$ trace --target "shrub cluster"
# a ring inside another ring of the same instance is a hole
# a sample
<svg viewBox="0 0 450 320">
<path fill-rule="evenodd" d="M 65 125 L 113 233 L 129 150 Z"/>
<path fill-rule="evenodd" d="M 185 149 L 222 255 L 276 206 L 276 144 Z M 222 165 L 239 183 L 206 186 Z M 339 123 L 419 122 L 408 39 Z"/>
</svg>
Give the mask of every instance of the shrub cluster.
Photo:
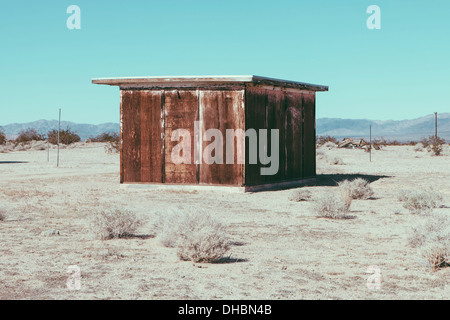
<svg viewBox="0 0 450 320">
<path fill-rule="evenodd" d="M 102 209 L 94 213 L 93 221 L 91 227 L 94 233 L 103 240 L 108 239 L 130 237 L 143 223 L 143 219 L 138 217 L 134 212 L 124 209 L 114 208 L 116 209 Z"/>
<path fill-rule="evenodd" d="M 44 135 L 39 133 L 34 128 L 30 128 L 32 129 L 23 130 L 20 132 L 18 136 L 14 141 L 16 145 L 21 144 L 26 144 L 32 141 L 41 141 L 45 140 L 45 136 Z"/>
<path fill-rule="evenodd" d="M 427 189 L 421 190 L 404 190 L 400 191 L 398 196 L 398 200 L 403 202 L 403 207 L 407 209 L 412 213 L 418 214 L 425 213 L 429 213 L 435 208 L 439 207 L 443 199 L 442 195 L 435 191 L 431 188 Z"/>
<path fill-rule="evenodd" d="M 59 142 L 62 144 L 69 145 L 73 143 L 80 142 L 81 140 L 79 136 L 74 132 L 70 130 L 70 128 L 65 129 L 67 130 L 61 130 L 59 136 Z M 58 144 L 58 130 L 52 130 L 48 132 L 48 140 L 50 143 L 55 145 Z"/>
</svg>

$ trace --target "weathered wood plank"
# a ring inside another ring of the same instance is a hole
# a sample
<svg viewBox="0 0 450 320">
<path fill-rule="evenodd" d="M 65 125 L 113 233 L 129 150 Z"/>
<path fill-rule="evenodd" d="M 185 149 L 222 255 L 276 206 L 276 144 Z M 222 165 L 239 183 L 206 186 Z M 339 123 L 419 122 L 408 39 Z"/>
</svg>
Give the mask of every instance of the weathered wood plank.
<svg viewBox="0 0 450 320">
<path fill-rule="evenodd" d="M 210 129 L 219 129 L 223 141 L 215 141 L 213 137 L 210 141 L 202 141 L 201 150 L 206 150 L 205 147 L 214 143 L 221 149 L 213 153 L 203 152 L 202 162 L 200 168 L 199 182 L 202 184 L 214 184 L 235 185 L 242 186 L 244 183 L 243 171 L 245 166 L 241 163 L 245 160 L 244 155 L 245 136 L 244 117 L 244 91 L 224 91 L 214 90 L 210 91 L 200 91 L 200 104 L 201 134 L 204 135 Z M 227 130 L 232 130 L 237 135 L 231 140 L 227 140 Z M 217 158 L 219 153 L 223 153 L 221 159 Z M 238 158 L 238 152 L 242 155 L 240 161 Z M 228 148 L 229 154 L 227 152 L 227 145 L 232 146 Z M 223 163 L 211 163 L 220 161 Z"/>
<path fill-rule="evenodd" d="M 141 182 L 162 182 L 162 163 L 163 159 L 162 150 L 162 132 L 163 134 L 161 106 L 162 102 L 162 91 L 149 91 L 140 91 L 141 99 L 141 176 Z"/>
<path fill-rule="evenodd" d="M 140 104 L 140 93 L 133 91 L 122 91 L 122 110 L 123 132 L 123 152 L 122 156 L 123 164 L 123 182 L 141 182 L 141 128 L 140 124 L 141 120 Z"/>
<path fill-rule="evenodd" d="M 194 161 L 194 129 L 195 121 L 198 121 L 198 96 L 197 91 L 172 90 L 170 91 L 165 91 L 165 177 L 164 179 L 165 183 L 179 183 L 194 184 L 198 183 L 198 166 Z M 175 146 L 182 142 L 184 138 L 180 138 L 180 141 L 172 141 L 172 133 L 178 129 L 188 130 L 190 137 L 189 136 L 191 148 L 190 153 L 190 163 L 183 163 L 179 164 L 174 162 L 172 158 L 172 152 Z"/>
<path fill-rule="evenodd" d="M 303 119 L 302 112 L 302 94 L 290 93 L 286 93 L 286 104 L 287 104 L 285 116 L 285 144 L 286 166 L 286 173 L 285 177 L 287 180 L 294 179 L 301 179 L 303 175 L 302 146 L 302 125 Z"/>
<path fill-rule="evenodd" d="M 316 174 L 316 158 L 315 141 L 316 133 L 315 110 L 315 93 L 309 94 L 303 94 L 304 116 L 304 120 L 303 141 L 304 145 L 303 152 L 304 163 L 303 170 L 303 177 L 314 177 Z"/>
</svg>

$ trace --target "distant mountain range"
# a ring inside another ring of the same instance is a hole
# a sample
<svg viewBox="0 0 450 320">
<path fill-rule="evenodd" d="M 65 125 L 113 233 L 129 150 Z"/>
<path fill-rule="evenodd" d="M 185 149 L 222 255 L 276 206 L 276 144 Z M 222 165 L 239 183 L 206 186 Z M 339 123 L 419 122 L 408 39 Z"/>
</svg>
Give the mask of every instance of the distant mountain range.
<svg viewBox="0 0 450 320">
<path fill-rule="evenodd" d="M 372 126 L 372 137 L 383 137 L 388 140 L 397 140 L 402 141 L 415 140 L 419 140 L 424 137 L 428 137 L 435 134 L 435 115 L 431 114 L 426 116 L 411 120 L 405 120 L 395 121 L 393 120 L 381 121 L 362 119 L 351 119 L 325 118 L 317 119 L 316 124 L 316 131 L 317 135 L 324 136 L 329 135 L 340 139 L 348 137 L 351 138 L 362 138 L 367 139 L 369 136 L 369 127 Z M 438 136 L 450 141 L 450 113 L 438 113 Z"/>
<path fill-rule="evenodd" d="M 114 132 L 119 133 L 120 128 L 118 123 L 106 123 L 97 125 L 89 124 L 79 124 L 71 122 L 65 121 L 61 121 L 61 130 L 64 130 L 68 128 L 79 135 L 82 141 L 83 141 L 91 137 L 95 137 L 102 133 L 107 132 Z M 14 139 L 22 130 L 26 130 L 32 128 L 36 129 L 37 132 L 45 135 L 50 131 L 58 128 L 58 121 L 54 120 L 41 120 L 32 122 L 19 124 L 17 123 L 1 126 L 8 139 Z"/>
<path fill-rule="evenodd" d="M 353 138 L 362 138 L 367 139 L 369 136 L 369 126 L 372 125 L 372 138 L 383 137 L 389 140 L 397 140 L 402 141 L 415 140 L 419 140 L 423 137 L 434 135 L 434 114 L 415 119 L 395 121 L 391 120 L 385 121 L 381 121 L 362 119 L 319 118 L 316 122 L 316 134 L 322 136 L 329 135 L 340 139 L 348 137 Z M 64 121 L 61 124 L 61 129 L 65 129 L 68 127 L 79 135 L 82 141 L 105 132 L 119 132 L 120 128 L 118 123 L 106 123 L 97 125 L 87 124 L 80 124 Z M 20 131 L 32 128 L 36 129 L 40 133 L 45 134 L 49 131 L 58 128 L 58 121 L 54 120 L 40 120 L 34 122 L 19 124 L 11 124 L 3 126 L 3 130 L 9 139 L 13 139 L 18 135 Z M 438 116 L 438 135 L 446 140 L 450 140 L 450 113 L 440 113 Z"/>
</svg>

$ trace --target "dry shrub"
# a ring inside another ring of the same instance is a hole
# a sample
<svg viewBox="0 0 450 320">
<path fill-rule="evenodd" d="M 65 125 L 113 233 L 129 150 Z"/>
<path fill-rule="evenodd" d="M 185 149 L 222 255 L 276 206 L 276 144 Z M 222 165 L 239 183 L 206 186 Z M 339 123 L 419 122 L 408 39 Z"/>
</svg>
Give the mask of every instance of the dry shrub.
<svg viewBox="0 0 450 320">
<path fill-rule="evenodd" d="M 317 136 L 316 139 L 316 144 L 320 146 L 321 146 L 329 142 L 331 142 L 333 145 L 337 145 L 339 142 L 339 140 L 335 138 L 328 135 L 329 136 Z"/>
<path fill-rule="evenodd" d="M 7 141 L 6 136 L 3 130 L 2 129 L 1 127 L 0 130 L 0 145 L 2 145 L 6 143 Z"/>
<path fill-rule="evenodd" d="M 65 129 L 67 130 L 60 130 L 59 138 L 59 142 L 62 144 L 69 145 L 73 143 L 80 142 L 81 140 L 79 136 L 74 132 L 70 130 L 70 128 Z M 52 130 L 48 132 L 48 140 L 50 143 L 55 145 L 58 144 L 58 130 Z"/>
<path fill-rule="evenodd" d="M 0 209 L 0 221 L 5 221 L 7 217 L 6 215 L 6 211 L 2 209 Z"/>
<path fill-rule="evenodd" d="M 172 247 L 176 247 L 178 256 L 183 260 L 190 260 L 196 262 L 214 262 L 220 260 L 226 253 L 229 249 L 229 238 L 225 226 L 213 218 L 207 212 L 195 210 L 191 210 L 183 213 L 172 213 L 167 215 L 159 224 L 162 234 L 159 235 L 161 241 L 165 246 Z"/>
<path fill-rule="evenodd" d="M 319 195 L 315 202 L 313 207 L 315 212 L 318 216 L 323 217 L 335 219 L 339 219 L 346 218 L 350 208 L 352 202 L 352 198 L 347 195 L 343 194 L 339 192 L 335 194 L 327 192 Z"/>
<path fill-rule="evenodd" d="M 299 202 L 303 201 L 307 201 L 311 200 L 312 196 L 312 193 L 310 192 L 312 191 L 299 189 L 300 190 L 294 190 L 289 197 L 289 200 L 292 201 Z"/>
<path fill-rule="evenodd" d="M 338 183 L 340 192 L 347 195 L 353 199 L 361 199 L 365 200 L 373 196 L 374 192 L 370 186 L 369 181 L 361 178 L 357 178 L 351 181 L 345 180 Z"/>
<path fill-rule="evenodd" d="M 143 219 L 139 217 L 132 211 L 125 209 L 114 208 L 116 209 L 102 209 L 96 212 L 94 216 L 91 228 L 92 228 L 93 232 L 103 240 L 117 238 L 122 238 L 132 236 L 139 227 L 144 223 Z"/>
<path fill-rule="evenodd" d="M 120 137 L 118 133 L 112 132 L 104 132 L 104 133 L 97 135 L 99 136 L 89 138 L 89 141 L 92 142 L 118 142 L 120 139 Z"/>
<path fill-rule="evenodd" d="M 413 232 L 409 240 L 410 245 L 415 248 L 419 248 L 421 257 L 425 259 L 432 270 L 435 271 L 444 267 L 450 266 L 450 217 L 446 215 L 431 214 L 433 215 L 428 216 L 426 222 L 419 226 L 413 229 Z"/>
<path fill-rule="evenodd" d="M 430 136 L 427 140 L 427 138 L 422 138 L 421 142 L 424 148 L 426 148 L 428 152 L 433 152 L 434 155 L 439 156 L 443 150 L 443 145 L 445 144 L 445 140 L 439 137 L 434 136 Z"/>
<path fill-rule="evenodd" d="M 18 136 L 14 141 L 16 146 L 19 144 L 23 145 L 28 143 L 32 141 L 41 141 L 45 140 L 45 136 L 37 132 L 38 131 L 33 128 L 29 128 L 31 129 L 24 130 L 20 132 Z"/>
<path fill-rule="evenodd" d="M 400 191 L 398 196 L 398 200 L 403 202 L 403 207 L 407 209 L 412 213 L 418 214 L 425 213 L 429 213 L 435 208 L 439 207 L 443 199 L 442 195 L 431 188 L 421 190 L 413 190 L 409 189 Z"/>
<path fill-rule="evenodd" d="M 423 145 L 422 145 L 419 143 L 417 143 L 414 147 L 414 151 L 417 152 L 423 152 Z"/>
<path fill-rule="evenodd" d="M 105 152 L 109 154 L 118 153 L 120 152 L 120 142 L 118 141 L 110 141 L 108 145 L 105 145 Z"/>
<path fill-rule="evenodd" d="M 345 165 L 345 164 L 342 158 L 338 157 L 335 157 L 329 162 L 333 165 Z"/>
</svg>

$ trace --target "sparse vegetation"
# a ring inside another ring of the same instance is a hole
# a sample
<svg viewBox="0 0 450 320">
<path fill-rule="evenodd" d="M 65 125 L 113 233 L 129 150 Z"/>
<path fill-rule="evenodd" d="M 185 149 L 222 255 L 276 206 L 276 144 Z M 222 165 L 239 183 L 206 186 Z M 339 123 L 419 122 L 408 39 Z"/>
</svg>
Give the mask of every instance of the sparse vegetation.
<svg viewBox="0 0 450 320">
<path fill-rule="evenodd" d="M 174 213 L 170 214 L 159 224 L 161 235 L 159 235 L 162 243 L 168 247 L 176 247 L 178 256 L 183 260 L 190 260 L 196 262 L 213 262 L 217 261 L 225 255 L 229 249 L 229 241 L 225 226 L 216 220 L 209 214 L 203 211 L 193 211 L 183 213 Z"/>
<path fill-rule="evenodd" d="M 374 193 L 368 181 L 361 178 L 357 178 L 351 181 L 345 180 L 338 183 L 340 192 L 344 194 L 348 194 L 352 199 L 361 199 L 365 200 L 373 196 Z"/>
<path fill-rule="evenodd" d="M 427 138 L 422 138 L 421 142 L 424 148 L 425 148 L 429 151 L 427 152 L 431 152 L 436 156 L 440 156 L 443 150 L 443 145 L 445 144 L 445 140 L 439 137 L 434 136 L 430 136 L 427 140 Z"/>
<path fill-rule="evenodd" d="M 435 271 L 441 268 L 450 266 L 450 217 L 446 215 L 431 214 L 425 223 L 413 229 L 412 235 L 409 240 L 410 245 L 415 248 L 419 248 L 421 257 L 425 258 L 432 271 Z"/>
<path fill-rule="evenodd" d="M 95 212 L 92 224 L 91 226 L 94 233 L 103 240 L 117 238 L 122 238 L 132 236 L 140 226 L 144 223 L 143 219 L 139 217 L 132 211 L 126 209 L 116 208 L 114 209 L 102 209 L 96 212 Z"/>
<path fill-rule="evenodd" d="M 418 214 L 425 213 L 429 213 L 435 208 L 439 207 L 443 199 L 442 195 L 441 195 L 436 191 L 431 188 L 427 189 L 421 190 L 401 190 L 398 196 L 398 200 L 403 202 L 403 207 L 407 209 L 412 213 Z"/>
<path fill-rule="evenodd" d="M 336 145 L 337 144 L 339 143 L 339 140 L 334 137 L 332 137 L 328 135 L 329 136 L 317 136 L 316 139 L 316 144 L 319 146 L 321 146 L 329 142 L 330 142 Z"/>
<path fill-rule="evenodd" d="M 0 145 L 2 145 L 6 143 L 7 141 L 6 136 L 2 128 L 0 126 Z"/>
<path fill-rule="evenodd" d="M 16 146 L 19 144 L 23 145 L 31 142 L 32 141 L 41 141 L 45 140 L 45 136 L 44 135 L 37 132 L 38 131 L 33 128 L 29 128 L 31 129 L 24 130 L 20 132 L 18 136 L 14 141 Z"/>
<path fill-rule="evenodd" d="M 59 142 L 62 144 L 69 145 L 73 143 L 80 142 L 81 140 L 79 136 L 69 128 L 65 129 L 67 130 L 61 130 L 60 133 L 59 138 Z M 50 143 L 55 145 L 58 144 L 58 130 L 52 130 L 48 132 L 48 140 Z"/>
<path fill-rule="evenodd" d="M 332 165 L 345 165 L 345 164 L 342 158 L 338 157 L 334 157 L 334 158 L 330 160 Z"/>
<path fill-rule="evenodd" d="M 107 132 L 103 133 L 98 135 L 99 136 L 89 138 L 89 141 L 92 142 L 118 142 L 120 138 L 119 134 L 114 132 Z"/>
<path fill-rule="evenodd" d="M 311 200 L 312 196 L 312 195 L 311 191 L 307 190 L 297 189 L 298 190 L 294 190 L 289 197 L 289 200 L 292 201 L 298 202 L 307 201 Z"/>
<path fill-rule="evenodd" d="M 352 199 L 349 195 L 338 192 L 339 193 L 325 193 L 318 196 L 314 204 L 314 210 L 318 216 L 327 218 L 336 219 L 341 219 L 346 217 L 352 203 Z"/>
<path fill-rule="evenodd" d="M 5 221 L 7 217 L 6 215 L 6 211 L 2 209 L 0 209 L 0 222 Z"/>
</svg>

